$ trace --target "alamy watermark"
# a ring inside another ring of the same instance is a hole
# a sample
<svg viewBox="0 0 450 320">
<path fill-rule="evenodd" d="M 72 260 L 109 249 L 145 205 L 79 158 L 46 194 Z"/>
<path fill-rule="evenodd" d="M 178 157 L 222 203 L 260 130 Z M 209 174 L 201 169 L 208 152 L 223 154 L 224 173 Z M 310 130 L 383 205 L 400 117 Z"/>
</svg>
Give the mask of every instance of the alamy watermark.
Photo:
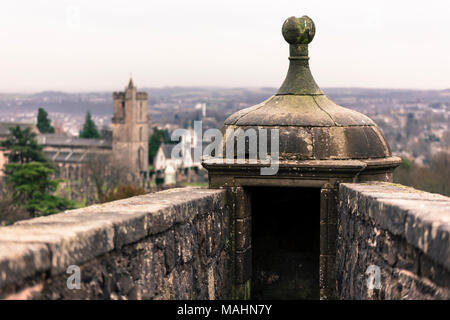
<svg viewBox="0 0 450 320">
<path fill-rule="evenodd" d="M 379 266 L 375 265 L 371 265 L 366 269 L 365 274 L 368 275 L 368 276 L 366 280 L 366 285 L 369 290 L 372 290 L 377 289 L 377 290 L 381 289 L 381 270 Z"/>
<path fill-rule="evenodd" d="M 247 163 L 252 164 L 259 164 L 263 165 L 260 169 L 260 175 L 274 175 L 278 172 L 279 166 L 279 129 L 249 128 L 245 130 L 241 128 L 228 128 L 224 136 L 220 130 L 214 128 L 206 130 L 203 134 L 202 121 L 194 121 L 194 134 L 196 138 L 193 155 L 195 163 L 204 160 L 214 160 L 214 163 L 221 164 L 243 164 Z M 171 140 L 180 142 L 172 149 L 171 157 L 172 159 L 181 161 L 187 149 L 188 151 L 192 140 L 191 131 L 186 129 L 175 129 L 171 136 Z M 204 142 L 208 143 L 203 149 Z"/>
<path fill-rule="evenodd" d="M 81 271 L 79 266 L 75 265 L 71 265 L 67 268 L 66 273 L 70 275 L 66 282 L 67 288 L 71 290 L 76 289 L 78 290 L 81 289 Z"/>
</svg>

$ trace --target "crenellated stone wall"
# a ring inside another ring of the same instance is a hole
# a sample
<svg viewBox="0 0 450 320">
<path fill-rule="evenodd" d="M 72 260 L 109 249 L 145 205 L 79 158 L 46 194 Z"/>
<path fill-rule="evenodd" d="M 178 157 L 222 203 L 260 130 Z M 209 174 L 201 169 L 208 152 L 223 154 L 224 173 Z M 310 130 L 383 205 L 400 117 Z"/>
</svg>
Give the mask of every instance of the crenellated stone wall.
<svg viewBox="0 0 450 320">
<path fill-rule="evenodd" d="M 184 188 L 175 189 L 70 211 L 50 216 L 23 221 L 9 227 L 0 228 L 0 298 L 8 299 L 222 299 L 231 297 L 230 226 L 231 209 L 226 201 L 226 192 L 222 190 Z M 78 266 L 80 271 L 80 289 L 72 288 L 76 283 L 73 276 Z M 67 284 L 68 278 L 72 289 Z"/>
<path fill-rule="evenodd" d="M 336 267 L 337 289 L 337 298 L 342 299 L 450 299 L 450 199 L 444 196 L 423 192 L 404 186 L 387 183 L 364 183 L 360 184 L 341 184 L 339 190 L 339 206 Z"/>
</svg>

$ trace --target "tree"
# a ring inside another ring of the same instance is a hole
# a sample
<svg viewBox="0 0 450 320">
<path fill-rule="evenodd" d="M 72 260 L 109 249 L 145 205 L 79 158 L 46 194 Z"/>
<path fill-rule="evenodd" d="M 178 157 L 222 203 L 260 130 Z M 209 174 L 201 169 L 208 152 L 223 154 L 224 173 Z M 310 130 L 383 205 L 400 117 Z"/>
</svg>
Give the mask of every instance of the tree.
<svg viewBox="0 0 450 320">
<path fill-rule="evenodd" d="M 154 127 L 153 133 L 149 138 L 149 163 L 153 165 L 153 160 L 156 155 L 157 152 L 161 143 L 169 143 L 170 139 L 167 131 L 163 130 L 160 130 L 156 127 Z"/>
<path fill-rule="evenodd" d="M 86 174 L 84 174 L 84 185 L 86 190 L 91 190 L 91 187 L 93 187 L 91 194 L 96 196 L 96 200 L 100 202 L 105 202 L 111 195 L 117 187 L 127 182 L 128 180 L 128 174 L 127 165 L 119 160 L 110 155 L 92 152 L 88 162 L 86 164 L 84 169 Z"/>
<path fill-rule="evenodd" d="M 57 189 L 60 180 L 52 180 L 50 177 L 54 170 L 41 162 L 31 162 L 29 163 L 13 163 L 7 164 L 5 169 L 6 183 L 11 185 L 14 189 L 13 197 L 15 201 L 21 203 L 21 206 L 27 210 L 32 217 L 56 213 L 73 207 L 72 202 L 53 194 Z"/>
<path fill-rule="evenodd" d="M 4 183 L 0 183 L 0 226 L 5 225 L 13 224 L 15 222 L 19 220 L 29 219 L 31 217 L 29 213 L 25 208 L 18 206 L 14 199 L 13 194 L 14 190 L 9 186 Z"/>
<path fill-rule="evenodd" d="M 39 108 L 38 110 L 37 121 L 37 128 L 39 129 L 40 133 L 54 133 L 55 131 L 53 126 L 51 126 L 51 122 L 49 118 L 48 119 L 48 114 L 43 108 Z"/>
<path fill-rule="evenodd" d="M 408 138 L 412 137 L 417 136 L 420 134 L 420 127 L 419 122 L 415 117 L 413 113 L 408 113 L 406 124 L 405 126 L 406 136 Z"/>
<path fill-rule="evenodd" d="M 51 214 L 73 207 L 72 202 L 53 194 L 57 189 L 60 180 L 52 180 L 51 177 L 55 170 L 55 166 L 50 161 L 46 160 L 42 152 L 42 147 L 36 142 L 35 135 L 29 127 L 23 130 L 18 126 L 14 128 L 10 128 L 10 136 L 4 141 L 0 143 L 0 145 L 10 150 L 9 159 L 9 163 L 4 167 L 5 181 L 11 191 L 13 202 L 18 206 L 26 209 L 32 217 Z"/>
<path fill-rule="evenodd" d="M 97 128 L 95 123 L 92 119 L 90 112 L 88 111 L 85 118 L 85 122 L 83 126 L 83 129 L 80 131 L 79 136 L 81 138 L 93 139 L 97 139 L 101 138 L 101 136 Z"/>
<path fill-rule="evenodd" d="M 30 130 L 32 128 L 26 128 L 23 130 L 18 126 L 9 129 L 10 133 L 6 140 L 0 142 L 0 146 L 4 147 L 10 151 L 9 156 L 9 161 L 15 163 L 26 163 L 34 161 L 41 162 L 47 162 L 42 152 L 42 147 L 37 143 L 36 139 L 36 134 Z"/>
<path fill-rule="evenodd" d="M 121 184 L 116 187 L 118 188 L 111 189 L 106 193 L 104 197 L 101 201 L 103 203 L 128 198 L 135 196 L 142 195 L 146 193 L 144 189 L 140 187 L 136 186 L 132 184 Z"/>
<path fill-rule="evenodd" d="M 402 159 L 402 164 L 394 172 L 394 182 L 414 187 L 425 191 L 438 193 L 449 196 L 450 194 L 450 154 L 445 152 L 441 152 L 434 155 L 428 165 L 422 166 L 414 163 L 414 162 L 407 159 Z"/>
</svg>

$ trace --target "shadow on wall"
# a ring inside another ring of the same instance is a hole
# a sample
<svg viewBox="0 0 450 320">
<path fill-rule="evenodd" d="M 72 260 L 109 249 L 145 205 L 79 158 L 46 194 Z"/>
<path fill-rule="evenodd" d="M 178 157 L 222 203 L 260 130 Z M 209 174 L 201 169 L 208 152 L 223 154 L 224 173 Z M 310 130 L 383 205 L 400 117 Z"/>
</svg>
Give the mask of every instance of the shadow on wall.
<svg viewBox="0 0 450 320">
<path fill-rule="evenodd" d="M 252 293 L 252 299 L 319 299 L 319 232 L 320 188 L 250 188 L 252 215 L 252 248 L 253 252 Z"/>
</svg>

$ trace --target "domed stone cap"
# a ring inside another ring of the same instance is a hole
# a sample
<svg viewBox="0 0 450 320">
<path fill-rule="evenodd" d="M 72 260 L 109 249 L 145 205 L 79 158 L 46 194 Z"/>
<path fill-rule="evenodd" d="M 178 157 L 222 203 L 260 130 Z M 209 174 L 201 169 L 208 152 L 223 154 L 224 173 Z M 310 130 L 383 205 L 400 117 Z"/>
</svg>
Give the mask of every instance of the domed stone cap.
<svg viewBox="0 0 450 320">
<path fill-rule="evenodd" d="M 380 130 L 370 118 L 358 112 L 337 105 L 322 92 L 314 80 L 309 69 L 308 45 L 315 36 L 315 25 L 309 17 L 304 16 L 300 18 L 290 17 L 284 23 L 282 29 L 283 36 L 290 45 L 290 63 L 288 73 L 284 82 L 276 94 L 260 104 L 238 111 L 225 120 L 223 130 L 241 128 L 256 128 L 279 129 L 280 144 L 279 148 L 280 160 L 370 159 L 391 157 L 391 153 L 387 143 Z"/>
</svg>

